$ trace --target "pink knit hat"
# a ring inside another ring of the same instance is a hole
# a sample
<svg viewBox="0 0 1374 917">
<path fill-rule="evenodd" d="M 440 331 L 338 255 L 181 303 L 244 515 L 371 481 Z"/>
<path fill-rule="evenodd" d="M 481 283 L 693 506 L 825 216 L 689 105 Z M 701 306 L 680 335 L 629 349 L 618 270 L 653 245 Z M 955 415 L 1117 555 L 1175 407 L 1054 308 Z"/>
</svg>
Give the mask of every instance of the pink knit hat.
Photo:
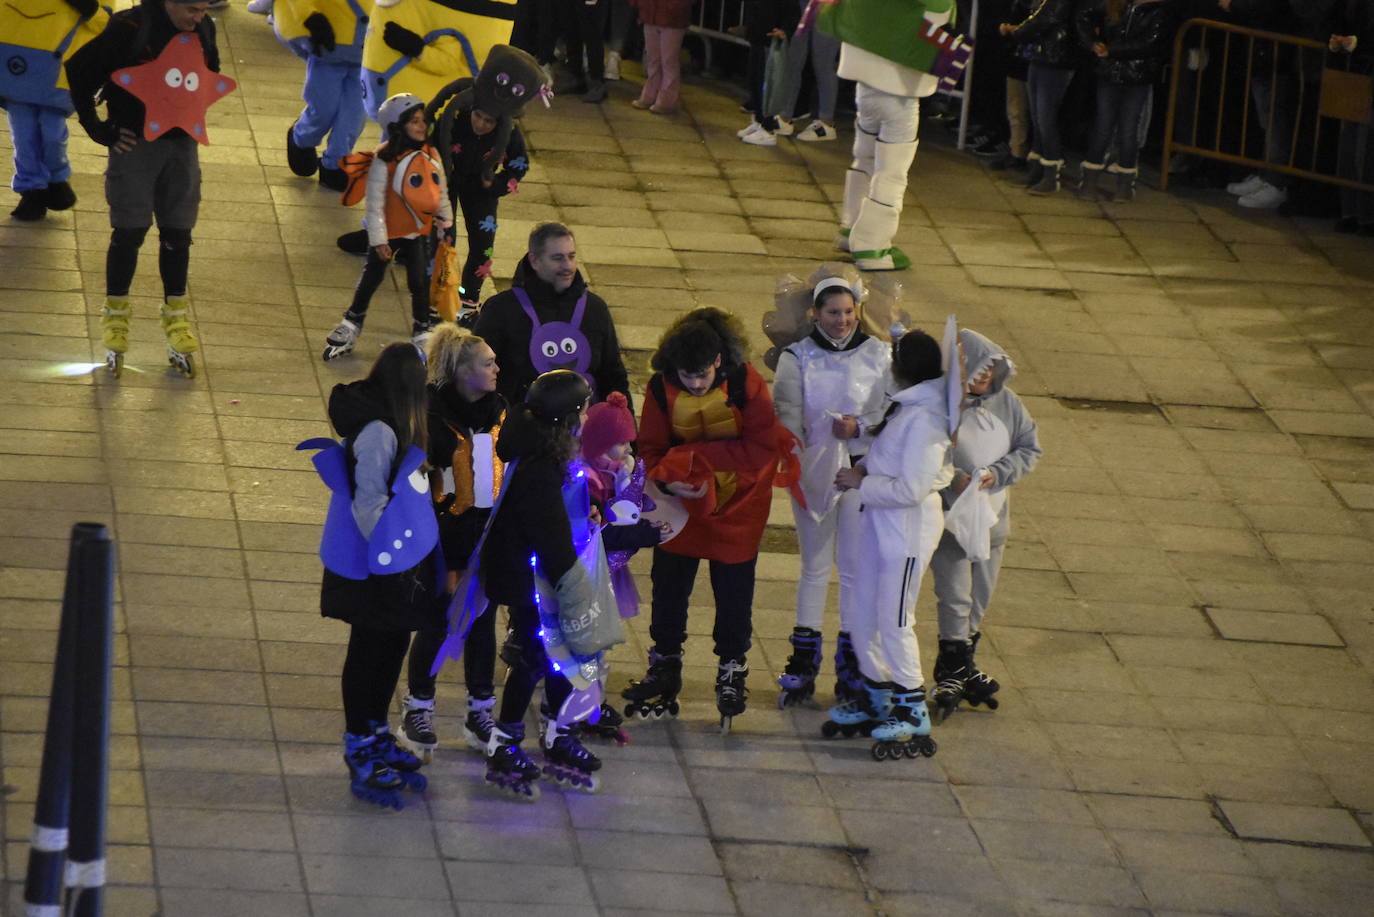
<svg viewBox="0 0 1374 917">
<path fill-rule="evenodd" d="M 589 461 L 602 455 L 611 447 L 622 442 L 633 442 L 637 437 L 635 420 L 628 408 L 628 402 L 624 394 L 611 391 L 606 400 L 589 408 L 580 434 L 582 459 Z"/>
</svg>

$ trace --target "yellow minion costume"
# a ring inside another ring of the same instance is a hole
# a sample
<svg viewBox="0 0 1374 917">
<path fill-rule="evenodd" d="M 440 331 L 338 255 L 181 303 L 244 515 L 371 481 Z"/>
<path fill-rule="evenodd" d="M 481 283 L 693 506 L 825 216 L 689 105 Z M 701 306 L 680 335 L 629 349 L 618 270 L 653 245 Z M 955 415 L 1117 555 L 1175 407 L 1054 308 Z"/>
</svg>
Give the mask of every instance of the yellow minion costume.
<svg viewBox="0 0 1374 917">
<path fill-rule="evenodd" d="M 509 42 L 516 6 L 515 0 L 377 0 L 363 46 L 363 82 L 364 106 L 369 116 L 375 118 L 380 103 L 395 94 L 410 93 L 429 100 L 454 79 L 476 75 L 492 46 Z"/>
<path fill-rule="evenodd" d="M 71 171 L 66 152 L 68 133 L 65 119 L 73 110 L 64 65 L 68 58 L 105 28 L 110 14 L 94 0 L 10 0 L 0 6 L 0 105 L 8 114 L 14 149 L 15 173 L 10 186 L 22 196 L 13 216 L 24 221 L 41 219 L 48 209 L 63 210 L 72 207 L 76 200 L 68 181 Z"/>
</svg>

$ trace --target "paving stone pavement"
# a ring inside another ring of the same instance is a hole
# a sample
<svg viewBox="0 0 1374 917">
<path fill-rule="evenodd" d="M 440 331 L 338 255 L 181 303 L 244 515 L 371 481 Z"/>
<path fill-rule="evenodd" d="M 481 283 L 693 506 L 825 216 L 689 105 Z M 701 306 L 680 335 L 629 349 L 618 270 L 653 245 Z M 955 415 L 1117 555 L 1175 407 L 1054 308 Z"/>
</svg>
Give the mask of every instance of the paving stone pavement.
<svg viewBox="0 0 1374 917">
<path fill-rule="evenodd" d="M 341 915 L 826 914 L 1368 914 L 1374 897 L 1374 608 L 1374 248 L 1312 222 L 1237 211 L 1221 193 L 1142 194 L 1128 206 L 1026 196 L 935 139 L 918 156 L 898 239 L 915 263 L 902 277 L 910 310 L 932 326 L 950 312 L 1008 348 L 1021 368 L 1016 385 L 1039 423 L 1047 458 L 1015 494 L 1015 528 L 979 662 L 1003 683 L 999 711 L 962 712 L 937 730 L 940 752 L 930 760 L 875 764 L 863 742 L 820 739 L 821 708 L 777 711 L 773 683 L 786 657 L 796 563 L 787 505 L 776 500 L 758 591 L 751 708 L 727 738 L 715 733 L 708 606 L 695 605 L 682 719 L 632 726 L 629 746 L 605 748 L 604 790 L 595 797 L 550 791 L 534 806 L 489 796 L 478 758 L 453 746 L 464 704 L 451 669 L 441 684 L 438 726 L 449 741 L 430 769 L 431 790 L 397 814 L 353 801 L 339 757 L 338 675 L 346 629 L 318 617 L 315 548 L 325 491 L 293 443 L 328 433 L 323 396 L 406 330 L 406 304 L 394 278 L 378 295 L 358 357 L 323 364 L 318 354 L 356 279 L 359 264 L 332 244 L 356 219 L 286 167 L 280 139 L 297 112 L 300 66 L 274 41 L 264 20 L 235 8 L 216 14 L 237 92 L 212 109 L 192 273 L 201 375 L 189 382 L 162 366 L 153 245 L 147 246 L 136 285 L 132 351 L 121 381 L 95 370 L 106 230 L 101 150 L 73 135 L 78 208 L 35 225 L 0 224 L 0 738 L 3 906 L 20 903 L 69 526 L 84 519 L 111 524 L 120 549 L 107 914 L 174 917 Z M 681 115 L 666 119 L 630 109 L 631 79 L 600 106 L 564 98 L 526 118 L 535 169 L 503 209 L 496 275 L 508 279 L 532 222 L 560 218 L 576 228 L 585 272 L 611 304 L 640 385 L 647 352 L 673 314 L 702 303 L 735 309 L 756 335 L 776 279 L 830 257 L 844 144 L 746 146 L 732 136 L 742 119 L 720 87 L 688 82 Z M 614 652 L 614 686 L 643 670 L 647 620 Z M 929 666 L 935 643 L 928 581 L 917 622 Z"/>
</svg>

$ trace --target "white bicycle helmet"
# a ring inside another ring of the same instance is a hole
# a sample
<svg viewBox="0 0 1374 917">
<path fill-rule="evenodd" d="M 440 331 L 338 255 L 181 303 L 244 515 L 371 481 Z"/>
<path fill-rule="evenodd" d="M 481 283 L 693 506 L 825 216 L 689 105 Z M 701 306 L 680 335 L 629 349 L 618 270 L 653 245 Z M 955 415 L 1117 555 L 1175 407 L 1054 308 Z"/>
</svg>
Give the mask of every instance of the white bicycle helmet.
<svg viewBox="0 0 1374 917">
<path fill-rule="evenodd" d="M 402 93 L 387 98 L 378 109 L 377 120 L 384 135 L 388 135 L 393 125 L 399 125 L 405 114 L 415 108 L 423 108 L 425 104 L 419 97 L 408 93 Z"/>
</svg>

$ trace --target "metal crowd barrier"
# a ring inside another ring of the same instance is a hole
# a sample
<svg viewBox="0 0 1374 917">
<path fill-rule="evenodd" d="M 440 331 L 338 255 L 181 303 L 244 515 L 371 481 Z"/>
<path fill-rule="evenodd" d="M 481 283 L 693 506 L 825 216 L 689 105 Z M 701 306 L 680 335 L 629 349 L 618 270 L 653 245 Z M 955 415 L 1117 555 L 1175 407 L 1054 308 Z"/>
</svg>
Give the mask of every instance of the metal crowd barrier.
<svg viewBox="0 0 1374 917">
<path fill-rule="evenodd" d="M 82 523 L 73 526 L 35 811 L 24 896 L 27 917 L 98 917 L 102 914 L 105 879 L 105 841 L 112 665 L 114 547 L 105 525 Z"/>
<path fill-rule="evenodd" d="M 1175 37 L 1161 170 L 1161 189 L 1168 189 L 1169 162 L 1176 152 L 1373 192 L 1374 174 L 1354 179 L 1334 175 L 1334 146 L 1343 130 L 1356 130 L 1370 122 L 1370 78 L 1335 66 L 1344 56 L 1331 55 L 1323 42 L 1204 19 L 1191 19 L 1181 25 Z M 1264 136 L 1256 141 L 1252 127 L 1258 123 Z"/>
<path fill-rule="evenodd" d="M 704 59 L 704 69 L 709 72 L 713 70 L 713 41 L 721 41 L 747 48 L 749 43 L 743 32 L 744 22 L 744 7 L 741 0 L 700 0 L 693 6 L 693 20 L 687 31 L 702 40 Z"/>
</svg>

